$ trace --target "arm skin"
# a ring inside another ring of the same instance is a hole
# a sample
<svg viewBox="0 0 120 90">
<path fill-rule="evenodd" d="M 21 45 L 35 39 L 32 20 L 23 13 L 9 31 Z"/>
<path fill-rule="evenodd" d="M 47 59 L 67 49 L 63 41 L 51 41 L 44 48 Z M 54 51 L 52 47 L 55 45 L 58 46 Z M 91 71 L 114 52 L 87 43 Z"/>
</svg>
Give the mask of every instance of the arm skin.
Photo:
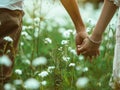
<svg viewBox="0 0 120 90">
<path fill-rule="evenodd" d="M 76 39 L 75 37 L 76 41 L 76 47 L 81 45 L 83 41 L 87 36 L 86 30 L 84 29 L 86 29 L 81 17 L 79 10 L 78 5 L 76 0 L 61 0 L 61 2 L 64 7 L 70 16 L 75 26 L 77 34 L 76 32 Z M 80 54 L 77 48 L 77 54 L 79 55 Z"/>
<path fill-rule="evenodd" d="M 83 30 L 84 32 L 85 28 L 85 27 L 81 17 L 80 14 L 77 2 L 76 0 L 61 0 L 61 2 L 62 4 L 69 14 L 76 28 L 77 32 L 78 32 Z"/>
<path fill-rule="evenodd" d="M 102 35 L 106 28 L 108 24 L 112 18 L 115 13 L 117 8 L 119 8 L 114 4 L 112 4 L 114 3 L 109 0 L 104 0 L 104 4 L 103 9 L 101 13 L 100 17 L 94 30 L 91 37 L 94 41 L 100 41 L 102 39 Z"/>
<path fill-rule="evenodd" d="M 117 8 L 119 8 L 117 6 L 113 4 L 114 3 L 108 0 L 104 0 L 104 5 L 100 16 L 96 26 L 95 27 L 95 28 L 90 38 L 95 41 L 98 42 L 96 41 L 101 41 L 102 37 L 103 34 L 108 24 L 112 18 L 115 13 Z M 99 46 L 101 45 L 96 45 L 90 42 L 90 41 L 87 37 L 84 41 L 84 43 L 81 48 L 78 48 L 78 51 L 86 57 L 88 57 L 97 56 L 99 53 Z"/>
</svg>

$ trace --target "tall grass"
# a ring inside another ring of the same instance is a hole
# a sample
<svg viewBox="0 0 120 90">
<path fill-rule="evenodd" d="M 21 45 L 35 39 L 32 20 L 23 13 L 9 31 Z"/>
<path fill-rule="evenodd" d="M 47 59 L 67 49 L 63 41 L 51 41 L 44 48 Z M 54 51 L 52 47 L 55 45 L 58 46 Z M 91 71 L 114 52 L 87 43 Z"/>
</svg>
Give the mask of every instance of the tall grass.
<svg viewBox="0 0 120 90">
<path fill-rule="evenodd" d="M 100 56 L 94 59 L 92 63 L 91 63 L 87 60 L 85 60 L 83 56 L 77 56 L 75 50 L 75 32 L 74 27 L 70 19 L 65 11 L 63 11 L 66 15 L 65 17 L 64 13 L 62 17 L 53 16 L 57 14 L 51 12 L 51 10 L 55 10 L 56 9 L 54 8 L 60 6 L 60 8 L 64 8 L 62 6 L 53 2 L 49 2 L 49 0 L 34 0 L 34 2 L 29 5 L 33 8 L 26 8 L 25 6 L 25 13 L 26 13 L 23 19 L 23 30 L 22 32 L 20 41 L 18 55 L 17 53 L 12 79 L 11 77 L 11 82 L 6 85 L 8 85 L 12 86 L 9 88 L 16 88 L 16 90 L 111 90 L 109 86 L 109 80 L 111 76 L 112 70 L 112 65 L 113 55 L 115 40 L 114 36 L 115 34 L 115 28 L 111 25 L 109 25 L 109 26 L 104 34 L 104 37 L 100 48 L 101 52 Z M 92 22 L 91 24 L 89 20 L 85 22 L 88 28 L 88 32 L 91 33 L 91 30 L 94 28 L 94 24 Z M 51 13 L 53 15 L 48 15 Z M 52 6 L 53 4 L 55 7 Z M 50 8 L 45 8 L 48 7 Z M 14 89 L 9 89 L 12 90 Z"/>
</svg>

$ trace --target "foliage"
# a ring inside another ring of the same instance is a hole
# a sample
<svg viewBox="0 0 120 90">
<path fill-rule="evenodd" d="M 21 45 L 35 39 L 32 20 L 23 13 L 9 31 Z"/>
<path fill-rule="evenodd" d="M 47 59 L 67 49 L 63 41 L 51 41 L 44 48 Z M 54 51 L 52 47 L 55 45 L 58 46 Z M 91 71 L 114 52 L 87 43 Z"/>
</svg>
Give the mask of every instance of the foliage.
<svg viewBox="0 0 120 90">
<path fill-rule="evenodd" d="M 15 88 L 16 86 L 16 90 L 32 90 L 34 89 L 30 89 L 30 85 L 36 86 L 33 84 L 31 82 L 29 86 L 28 82 L 28 81 L 33 82 L 37 83 L 35 84 L 40 86 L 35 89 L 36 90 L 110 90 L 110 88 L 108 84 L 111 76 L 112 68 L 112 63 L 114 46 L 115 42 L 114 38 L 113 38 L 115 34 L 114 27 L 111 25 L 109 26 L 104 34 L 104 38 L 102 44 L 100 48 L 101 52 L 100 56 L 94 59 L 92 63 L 90 63 L 86 58 L 85 60 L 83 56 L 77 56 L 75 50 L 75 42 L 74 44 L 75 32 L 74 27 L 69 17 L 63 15 L 61 19 L 59 16 L 53 16 L 48 15 L 48 12 L 53 9 L 54 10 L 51 5 L 54 3 L 49 4 L 44 2 L 45 1 L 39 0 L 39 2 L 36 0 L 29 6 L 34 8 L 26 8 L 25 11 L 26 15 L 24 16 L 23 23 L 23 29 L 19 46 L 19 50 L 17 55 L 12 79 L 11 78 L 11 83 Z M 88 32 L 91 33 L 91 31 L 94 27 L 93 23 L 88 22 L 86 25 L 89 28 Z M 49 7 L 50 8 L 45 9 L 45 5 Z M 20 81 L 18 82 L 20 83 L 16 83 L 16 80 Z M 52 15 L 55 14 L 52 11 Z M 48 11 L 43 11 L 46 9 Z M 40 9 L 39 5 L 41 5 Z M 56 8 L 56 3 L 55 6 Z M 47 64 L 46 62 L 47 59 Z M 32 63 L 35 62 L 34 64 Z"/>
</svg>

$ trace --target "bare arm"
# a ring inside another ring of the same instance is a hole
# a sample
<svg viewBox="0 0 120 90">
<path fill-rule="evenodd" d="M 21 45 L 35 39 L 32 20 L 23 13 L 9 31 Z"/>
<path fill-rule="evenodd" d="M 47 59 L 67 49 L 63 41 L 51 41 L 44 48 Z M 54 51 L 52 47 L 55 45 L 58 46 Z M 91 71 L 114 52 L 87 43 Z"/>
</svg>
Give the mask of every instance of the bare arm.
<svg viewBox="0 0 120 90">
<path fill-rule="evenodd" d="M 94 30 L 91 37 L 94 41 L 100 41 L 102 39 L 102 35 L 105 30 L 107 26 L 114 14 L 117 8 L 117 6 L 113 4 L 114 3 L 108 0 L 104 0 L 104 4 L 100 17 Z"/>
<path fill-rule="evenodd" d="M 75 37 L 76 45 L 76 49 L 78 56 L 80 53 L 77 48 L 80 47 L 83 41 L 87 36 L 86 29 L 85 31 L 85 26 L 82 20 L 79 10 L 78 5 L 76 0 L 61 0 L 61 2 L 64 7 L 69 14 L 75 26 L 77 34 L 76 32 L 76 39 Z"/>
<path fill-rule="evenodd" d="M 101 41 L 103 32 L 104 32 L 108 24 L 112 18 L 117 8 L 117 6 L 113 4 L 114 3 L 108 0 L 104 0 L 104 5 L 99 19 L 96 26 L 95 27 L 95 28 L 90 38 L 86 38 L 84 41 L 84 44 L 80 47 L 82 48 L 78 48 L 78 51 L 86 57 L 90 57 L 91 59 L 92 56 L 96 56 L 99 55 L 99 48 L 100 44 L 96 44 L 95 42 L 97 42 Z"/>
<path fill-rule="evenodd" d="M 85 30 L 85 28 L 84 24 L 80 15 L 79 9 L 77 3 L 77 1 L 75 0 L 61 0 L 62 5 L 63 5 L 69 14 L 76 28 L 77 32 L 84 30 Z"/>
</svg>

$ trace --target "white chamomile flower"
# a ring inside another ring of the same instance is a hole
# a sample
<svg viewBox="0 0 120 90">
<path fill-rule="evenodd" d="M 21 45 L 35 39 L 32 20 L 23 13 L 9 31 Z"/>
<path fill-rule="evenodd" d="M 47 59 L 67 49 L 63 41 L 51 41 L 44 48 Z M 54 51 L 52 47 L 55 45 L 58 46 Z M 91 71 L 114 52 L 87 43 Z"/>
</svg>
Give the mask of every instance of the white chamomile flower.
<svg viewBox="0 0 120 90">
<path fill-rule="evenodd" d="M 43 41 L 47 44 L 51 44 L 52 42 L 53 41 L 49 38 L 45 38 L 45 41 Z"/>
<path fill-rule="evenodd" d="M 66 62 L 70 60 L 70 57 L 64 56 L 62 57 L 63 61 L 67 61 Z"/>
<path fill-rule="evenodd" d="M 0 64 L 2 65 L 6 65 L 4 66 L 10 67 L 12 65 L 12 61 L 10 60 L 8 56 L 4 55 L 0 57 Z"/>
<path fill-rule="evenodd" d="M 5 38 L 4 36 L 4 40 L 5 40 L 9 42 L 13 42 L 13 40 L 10 36 L 6 36 Z"/>
<path fill-rule="evenodd" d="M 89 80 L 87 77 L 81 77 L 80 79 L 79 77 L 76 83 L 77 88 L 83 88 L 88 84 Z"/>
<path fill-rule="evenodd" d="M 18 69 L 16 69 L 15 72 L 16 74 L 21 75 L 22 75 L 22 70 Z"/>
<path fill-rule="evenodd" d="M 54 68 L 55 70 L 55 66 L 49 66 L 47 70 L 47 71 L 51 73 Z"/>
<path fill-rule="evenodd" d="M 71 63 L 70 62 L 69 67 L 74 67 L 75 65 L 75 63 Z"/>
<path fill-rule="evenodd" d="M 39 88 L 40 86 L 40 82 L 37 80 L 33 78 L 31 78 L 27 79 L 24 83 L 24 86 L 26 89 L 35 90 Z"/>
<path fill-rule="evenodd" d="M 61 43 L 63 45 L 67 45 L 69 41 L 67 40 L 62 40 Z"/>
<path fill-rule="evenodd" d="M 16 79 L 18 80 L 14 80 L 14 84 L 17 85 L 22 85 L 23 81 L 22 83 L 22 80 Z"/>
<path fill-rule="evenodd" d="M 48 76 L 48 72 L 46 71 L 43 71 L 37 75 L 39 76 L 43 77 L 41 78 Z"/>
<path fill-rule="evenodd" d="M 46 57 L 39 57 L 35 58 L 32 62 L 33 67 L 34 66 L 44 65 L 48 62 L 47 61 Z"/>
<path fill-rule="evenodd" d="M 15 86 L 9 83 L 7 83 L 4 85 L 4 89 L 7 90 L 16 90 Z"/>
<path fill-rule="evenodd" d="M 47 85 L 47 81 L 42 81 L 41 84 L 42 85 L 44 86 Z"/>
</svg>

